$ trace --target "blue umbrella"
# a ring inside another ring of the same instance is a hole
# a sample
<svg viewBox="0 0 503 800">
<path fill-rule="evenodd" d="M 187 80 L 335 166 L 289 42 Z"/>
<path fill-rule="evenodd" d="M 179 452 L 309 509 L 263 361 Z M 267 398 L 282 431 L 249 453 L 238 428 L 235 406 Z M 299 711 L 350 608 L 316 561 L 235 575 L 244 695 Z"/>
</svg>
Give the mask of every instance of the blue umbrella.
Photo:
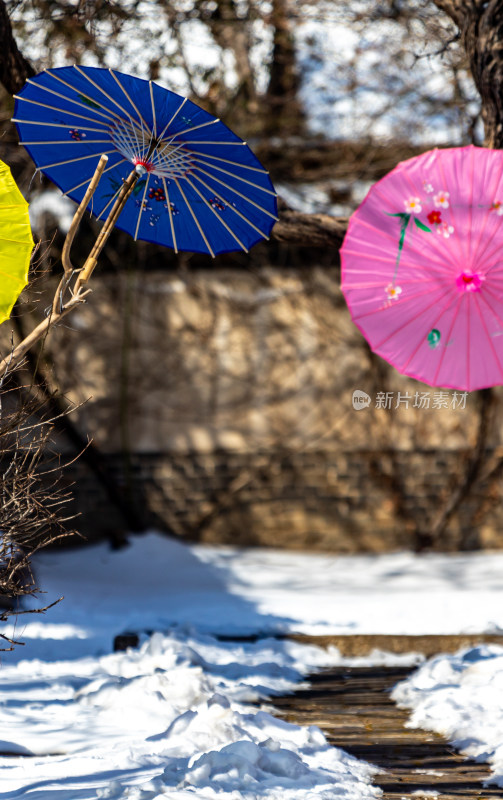
<svg viewBox="0 0 503 800">
<path fill-rule="evenodd" d="M 268 237 L 277 217 L 276 194 L 268 174 L 246 144 L 219 120 L 187 99 L 148 81 L 109 69 L 72 66 L 44 71 L 28 81 L 16 100 L 14 121 L 21 141 L 39 168 L 67 195 L 79 203 L 83 200 L 100 156 L 108 156 L 107 166 L 92 199 L 91 209 L 98 219 L 106 219 L 115 207 L 116 226 L 135 238 L 186 251 L 215 254 L 248 249 L 260 240 Z"/>
</svg>

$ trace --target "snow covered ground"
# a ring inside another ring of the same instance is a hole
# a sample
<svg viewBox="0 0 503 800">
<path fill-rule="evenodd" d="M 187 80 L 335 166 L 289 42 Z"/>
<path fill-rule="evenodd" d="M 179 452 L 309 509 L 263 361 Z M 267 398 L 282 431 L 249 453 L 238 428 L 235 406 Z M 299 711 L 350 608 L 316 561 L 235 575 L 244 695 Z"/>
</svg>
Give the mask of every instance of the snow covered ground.
<svg viewBox="0 0 503 800">
<path fill-rule="evenodd" d="M 407 680 L 395 686 L 392 697 L 401 706 L 412 709 L 409 726 L 436 731 L 453 743 L 456 748 L 472 758 L 490 762 L 496 784 L 503 787 L 503 648 L 495 645 L 481 645 L 453 655 L 442 655 L 429 660 Z"/>
<path fill-rule="evenodd" d="M 129 548 L 111 553 L 105 543 L 79 550 L 40 553 L 35 565 L 45 604 L 64 594 L 64 600 L 44 615 L 24 616 L 1 630 L 27 643 L 0 657 L 0 752 L 11 754 L 0 757 L 0 798 L 30 798 L 48 800 L 199 798 L 234 800 L 268 797 L 289 800 L 366 800 L 380 795 L 371 785 L 373 768 L 330 746 L 319 729 L 290 725 L 273 716 L 267 700 L 299 685 L 308 673 L 343 661 L 339 653 L 272 638 L 273 634 L 290 632 L 329 633 L 428 633 L 499 630 L 503 625 L 501 597 L 502 553 L 417 557 L 409 553 L 374 556 L 333 556 L 231 548 L 189 547 L 154 533 L 132 538 Z M 431 677 L 402 689 L 398 699 L 408 705 L 427 702 L 427 712 L 415 711 L 422 724 L 433 726 L 449 721 L 446 733 L 464 747 L 469 732 L 480 751 L 502 740 L 503 698 L 497 687 L 503 683 L 503 650 L 479 647 L 468 655 L 431 662 Z M 113 654 L 113 636 L 127 630 L 142 631 L 140 648 Z M 437 683 L 449 683 L 453 698 L 449 718 Z M 256 642 L 222 641 L 216 635 L 261 634 Z M 467 701 L 474 674 L 479 675 L 479 696 L 471 707 Z M 372 659 L 390 658 L 376 653 Z"/>
</svg>

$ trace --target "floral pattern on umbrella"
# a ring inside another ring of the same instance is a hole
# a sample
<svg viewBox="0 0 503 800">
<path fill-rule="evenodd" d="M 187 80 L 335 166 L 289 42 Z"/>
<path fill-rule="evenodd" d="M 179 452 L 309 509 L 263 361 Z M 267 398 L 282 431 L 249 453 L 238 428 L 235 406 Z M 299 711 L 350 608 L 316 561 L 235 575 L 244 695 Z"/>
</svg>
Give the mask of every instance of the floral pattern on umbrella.
<svg viewBox="0 0 503 800">
<path fill-rule="evenodd" d="M 430 385 L 467 390 L 503 384 L 503 152 L 470 146 L 430 151 L 400 164 L 372 188 L 351 219 L 341 252 L 342 268 L 342 286 L 353 320 L 375 351 L 402 372 Z"/>
</svg>

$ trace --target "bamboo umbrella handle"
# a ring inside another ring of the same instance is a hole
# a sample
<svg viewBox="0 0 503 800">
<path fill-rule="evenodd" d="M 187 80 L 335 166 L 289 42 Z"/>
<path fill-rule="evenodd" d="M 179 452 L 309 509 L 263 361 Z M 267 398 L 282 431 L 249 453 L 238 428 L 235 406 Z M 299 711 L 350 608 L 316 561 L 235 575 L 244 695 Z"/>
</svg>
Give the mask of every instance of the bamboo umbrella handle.
<svg viewBox="0 0 503 800">
<path fill-rule="evenodd" d="M 70 259 L 70 251 L 75 234 L 89 202 L 96 189 L 108 161 L 108 155 L 102 155 L 100 159 L 97 167 L 84 196 L 74 216 L 63 245 L 62 256 L 62 261 L 66 277 L 75 271 Z"/>
<path fill-rule="evenodd" d="M 93 272 L 97 262 L 97 259 L 103 248 L 125 204 L 132 192 L 136 183 L 141 174 L 135 170 L 133 170 L 123 184 L 115 202 L 100 232 L 83 267 L 75 286 L 74 292 L 77 293 L 81 287 L 87 283 Z"/>
</svg>

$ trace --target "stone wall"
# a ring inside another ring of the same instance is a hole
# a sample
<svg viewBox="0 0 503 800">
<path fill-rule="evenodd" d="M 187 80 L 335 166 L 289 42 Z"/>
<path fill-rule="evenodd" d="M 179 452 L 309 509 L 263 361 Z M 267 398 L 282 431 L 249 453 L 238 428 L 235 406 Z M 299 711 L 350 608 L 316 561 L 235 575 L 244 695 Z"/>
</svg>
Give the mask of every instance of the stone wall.
<svg viewBox="0 0 503 800">
<path fill-rule="evenodd" d="M 403 376 L 373 354 L 350 319 L 339 285 L 334 256 L 334 268 L 263 265 L 240 271 L 229 267 L 177 273 L 119 271 L 116 276 L 97 277 L 90 301 L 52 335 L 48 344 L 54 383 L 77 406 L 71 418 L 109 460 L 109 469 L 149 522 L 190 540 L 350 551 L 390 549 L 413 545 L 420 533 L 429 530 L 459 486 L 475 447 L 480 420 L 480 395 L 438 390 Z M 453 516 L 439 547 L 501 546 L 499 455 L 501 447 L 501 388 L 494 392 L 490 430 L 481 478 Z M 122 524 L 80 460 L 68 470 L 82 515 L 79 525 L 89 537 L 117 530 Z M 352 404 L 355 390 L 368 394 L 368 404 L 359 410 Z M 69 447 L 62 437 L 56 447 L 63 452 Z"/>
<path fill-rule="evenodd" d="M 471 452 L 442 450 L 377 452 L 372 450 L 331 453 L 326 451 L 233 453 L 137 454 L 131 460 L 131 486 L 123 488 L 146 510 L 146 523 L 190 541 L 236 545 L 254 545 L 342 552 L 377 552 L 415 547 L 417 530 L 427 529 L 459 480 Z M 499 548 L 503 546 L 503 507 L 500 501 L 502 484 L 498 474 L 493 481 L 485 481 L 462 504 L 460 511 L 435 547 L 443 551 L 477 547 Z M 65 480 L 74 480 L 75 510 L 82 513 L 78 528 L 91 540 L 107 535 L 114 538 L 123 525 L 100 488 L 77 461 L 65 474 Z M 109 455 L 107 468 L 121 480 L 123 469 L 121 457 Z M 494 450 L 486 452 L 486 464 L 491 467 L 500 462 L 503 452 Z"/>
</svg>

